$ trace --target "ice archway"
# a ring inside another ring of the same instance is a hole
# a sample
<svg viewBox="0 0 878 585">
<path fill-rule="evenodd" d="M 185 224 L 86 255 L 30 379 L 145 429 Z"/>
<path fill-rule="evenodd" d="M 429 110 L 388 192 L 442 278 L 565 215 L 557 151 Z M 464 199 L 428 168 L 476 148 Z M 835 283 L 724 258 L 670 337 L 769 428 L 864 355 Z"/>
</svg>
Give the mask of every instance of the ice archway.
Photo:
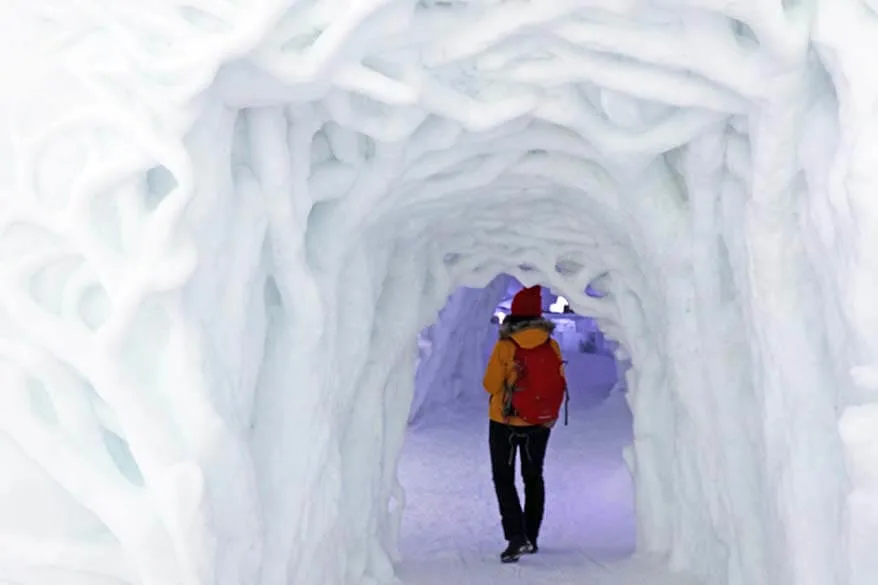
<svg viewBox="0 0 878 585">
<path fill-rule="evenodd" d="M 5 6 L 3 125 L 0 350 L 0 459 L 4 468 L 0 507 L 0 576 L 15 582 L 192 584 L 389 583 L 400 492 L 393 475 L 411 392 L 414 339 L 457 283 L 483 284 L 501 270 L 553 286 L 576 306 L 605 317 L 632 356 L 639 544 L 718 584 L 867 584 L 877 577 L 876 460 L 872 454 L 878 346 L 878 207 L 874 205 L 877 77 L 867 56 L 878 52 L 878 22 L 871 3 L 854 1 L 402 2 L 217 2 L 14 2 Z M 599 275 L 608 296 L 600 302 L 577 293 Z"/>
</svg>

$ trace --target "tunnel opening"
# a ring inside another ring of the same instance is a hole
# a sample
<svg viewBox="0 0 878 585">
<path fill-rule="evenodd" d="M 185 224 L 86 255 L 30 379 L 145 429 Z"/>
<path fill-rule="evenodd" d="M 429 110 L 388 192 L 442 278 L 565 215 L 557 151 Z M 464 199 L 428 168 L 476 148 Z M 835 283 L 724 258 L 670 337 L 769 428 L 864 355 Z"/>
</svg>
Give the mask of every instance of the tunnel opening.
<svg viewBox="0 0 878 585">
<path fill-rule="evenodd" d="M 480 386 L 482 375 L 500 327 L 508 314 L 513 296 L 522 286 L 518 280 L 507 274 L 500 274 L 482 289 L 460 287 L 453 291 L 434 322 L 420 331 L 417 338 L 418 352 L 414 391 L 408 424 L 416 424 L 419 417 L 432 406 L 450 403 Z M 606 337 L 595 318 L 575 313 L 568 299 L 543 286 L 544 317 L 552 323 L 554 328 L 552 335 L 566 355 L 576 357 L 585 354 L 607 359 L 612 368 L 597 363 L 595 371 L 588 375 L 588 365 L 572 362 L 567 364 L 571 376 L 577 380 L 590 375 L 594 382 L 609 389 L 615 385 L 622 389 L 626 386 L 625 374 L 631 366 L 619 341 Z M 589 284 L 584 292 L 589 297 L 602 297 Z M 618 348 L 623 357 L 617 361 L 615 353 Z"/>
<path fill-rule="evenodd" d="M 400 525 L 408 501 L 396 473 L 411 407 L 418 399 L 412 387 L 415 376 L 412 338 L 431 321 L 457 286 L 488 287 L 496 274 L 508 273 L 522 282 L 537 280 L 562 294 L 577 313 L 594 315 L 621 341 L 625 330 L 636 343 L 624 351 L 654 351 L 641 317 L 661 295 L 648 294 L 650 274 L 632 242 L 669 227 L 653 221 L 644 231 L 623 227 L 639 222 L 635 215 L 620 214 L 616 200 L 604 193 L 608 188 L 598 167 L 576 168 L 560 182 L 546 175 L 565 156 L 526 148 L 519 154 L 498 157 L 484 156 L 482 162 L 454 176 L 443 172 L 480 149 L 490 149 L 525 130 L 566 139 L 564 130 L 532 120 L 517 120 L 494 133 L 469 135 L 472 144 L 449 153 L 429 148 L 419 155 L 368 141 L 355 132 L 312 119 L 305 130 L 290 120 L 290 113 L 276 108 L 240 112 L 233 124 L 239 137 L 273 147 L 292 165 L 266 167 L 257 148 L 238 148 L 249 157 L 231 165 L 245 175 L 255 171 L 260 186 L 276 185 L 284 191 L 308 165 L 284 153 L 287 132 L 304 132 L 297 148 L 318 157 L 318 164 L 354 168 L 369 161 L 354 184 L 355 196 L 344 205 L 328 199 L 311 206 L 300 246 L 307 263 L 294 279 L 267 249 L 264 271 L 277 283 L 279 305 L 265 322 L 273 331 L 296 330 L 303 336 L 286 342 L 295 364 L 266 356 L 255 396 L 252 450 L 259 458 L 274 452 L 276 458 L 257 461 L 256 466 L 268 473 L 255 481 L 266 486 L 284 484 L 294 466 L 280 455 L 313 462 L 293 444 L 285 451 L 276 449 L 278 427 L 301 423 L 324 437 L 330 450 L 321 452 L 333 462 L 328 468 L 314 467 L 314 483 L 336 495 L 327 500 L 338 504 L 338 517 L 324 528 L 327 540 L 341 530 L 352 550 L 339 578 L 351 580 L 364 573 L 389 579 L 399 552 Z M 318 394 L 289 396 L 280 390 L 291 370 L 310 369 L 333 399 L 322 428 L 316 429 L 307 417 L 328 408 Z M 321 293 L 322 311 L 300 311 L 300 278 L 308 278 Z M 641 502 L 642 515 L 660 526 L 667 522 L 665 506 Z M 326 373 L 308 363 L 313 360 L 345 364 L 344 368 Z M 493 166 L 488 191 L 480 180 L 468 184 L 459 177 L 480 176 Z M 405 165 L 391 175 L 386 169 L 367 174 L 374 164 Z M 282 506 L 283 500 L 269 486 L 261 499 Z M 651 360 L 653 380 L 667 367 L 661 360 Z M 308 550 L 319 556 L 330 554 L 317 540 Z M 363 461 L 380 461 L 378 469 L 362 468 Z M 429 124 L 432 133 L 447 123 L 437 119 Z M 494 306 L 481 319 L 489 326 Z M 415 187 L 422 192 L 415 198 L 407 194 Z M 648 500 L 657 494 L 645 492 L 640 497 Z M 593 194 L 579 190 L 591 184 Z M 388 185 L 386 176 L 400 177 Z M 277 236 L 288 237 L 279 225 Z M 277 233 L 269 222 L 267 233 Z"/>
<path fill-rule="evenodd" d="M 511 298 L 523 285 L 510 275 L 499 275 L 483 289 L 459 288 L 453 292 L 433 323 L 418 334 L 419 357 L 408 428 L 399 463 L 399 477 L 407 499 L 400 532 L 399 577 L 408 585 L 426 585 L 466 579 L 489 583 L 502 579 L 503 568 L 497 561 L 503 538 L 493 487 L 487 437 L 488 405 L 481 379 L 502 322 L 509 311 Z M 562 351 L 570 394 L 569 425 L 560 420 L 551 431 L 545 466 L 547 511 L 539 544 L 543 562 L 523 562 L 523 578 L 592 581 L 598 573 L 615 573 L 619 580 L 655 576 L 663 571 L 662 562 L 619 563 L 633 553 L 635 546 L 633 480 L 622 453 L 632 445 L 632 416 L 625 397 L 627 360 L 617 361 L 614 351 L 619 342 L 604 337 L 593 318 L 576 314 L 565 298 L 543 287 L 543 316 L 555 326 L 552 335 Z M 526 494 L 521 472 L 524 454 L 516 456 L 516 485 L 521 498 Z"/>
</svg>

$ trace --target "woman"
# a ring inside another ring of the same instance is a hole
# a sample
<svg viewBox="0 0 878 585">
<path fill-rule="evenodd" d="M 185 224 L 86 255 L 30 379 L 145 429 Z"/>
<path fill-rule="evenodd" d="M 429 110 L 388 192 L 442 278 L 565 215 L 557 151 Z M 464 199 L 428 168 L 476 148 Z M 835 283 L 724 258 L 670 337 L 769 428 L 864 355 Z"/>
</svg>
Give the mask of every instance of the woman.
<svg viewBox="0 0 878 585">
<path fill-rule="evenodd" d="M 498 500 L 504 535 L 508 545 L 501 555 L 502 562 L 516 562 L 522 554 L 538 552 L 537 541 L 544 513 L 545 492 L 543 465 L 551 429 L 556 419 L 539 424 L 529 423 L 516 414 L 509 403 L 510 389 L 517 376 L 516 353 L 519 349 L 528 350 L 545 346 L 551 347 L 558 359 L 558 372 L 563 380 L 562 358 L 559 346 L 550 336 L 555 325 L 542 317 L 541 288 L 537 286 L 520 290 L 513 299 L 510 314 L 501 325 L 500 338 L 494 348 L 485 372 L 483 383 L 485 390 L 490 394 L 489 419 L 489 440 L 493 481 Z M 525 504 L 522 508 L 515 484 L 515 459 L 517 450 L 522 454 L 522 475 L 525 492 Z"/>
</svg>

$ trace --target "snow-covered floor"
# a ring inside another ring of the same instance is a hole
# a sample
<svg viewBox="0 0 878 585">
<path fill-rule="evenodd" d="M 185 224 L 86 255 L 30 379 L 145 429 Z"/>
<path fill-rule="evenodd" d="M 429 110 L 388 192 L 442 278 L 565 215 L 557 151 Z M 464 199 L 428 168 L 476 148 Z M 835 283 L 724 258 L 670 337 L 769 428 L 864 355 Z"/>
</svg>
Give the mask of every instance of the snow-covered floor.
<svg viewBox="0 0 878 585">
<path fill-rule="evenodd" d="M 694 579 L 670 573 L 658 559 L 631 556 L 634 545 L 633 483 L 622 459 L 622 448 L 631 441 L 631 415 L 623 396 L 614 392 L 609 398 L 606 376 L 599 376 L 603 380 L 593 385 L 578 383 L 571 391 L 570 425 L 555 427 L 546 461 L 547 508 L 538 555 L 525 557 L 516 565 L 501 565 L 498 556 L 504 544 L 489 468 L 485 396 L 475 393 L 470 399 L 430 412 L 408 433 L 400 466 L 400 475 L 407 494 L 407 508 L 402 525 L 400 575 L 405 585 L 464 585 L 517 584 L 540 585 L 694 585 Z M 586 356 L 598 370 L 606 367 L 607 358 Z"/>
</svg>

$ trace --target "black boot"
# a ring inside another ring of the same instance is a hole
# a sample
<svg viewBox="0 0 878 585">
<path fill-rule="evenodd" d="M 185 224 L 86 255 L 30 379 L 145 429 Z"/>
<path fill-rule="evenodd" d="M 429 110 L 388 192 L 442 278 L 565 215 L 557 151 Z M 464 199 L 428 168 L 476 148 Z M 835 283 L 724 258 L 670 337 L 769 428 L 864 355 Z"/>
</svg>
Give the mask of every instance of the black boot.
<svg viewBox="0 0 878 585">
<path fill-rule="evenodd" d="M 517 562 L 522 554 L 530 553 L 531 549 L 531 544 L 526 541 L 511 541 L 508 546 L 501 554 L 501 561 L 504 563 L 512 563 Z"/>
</svg>

